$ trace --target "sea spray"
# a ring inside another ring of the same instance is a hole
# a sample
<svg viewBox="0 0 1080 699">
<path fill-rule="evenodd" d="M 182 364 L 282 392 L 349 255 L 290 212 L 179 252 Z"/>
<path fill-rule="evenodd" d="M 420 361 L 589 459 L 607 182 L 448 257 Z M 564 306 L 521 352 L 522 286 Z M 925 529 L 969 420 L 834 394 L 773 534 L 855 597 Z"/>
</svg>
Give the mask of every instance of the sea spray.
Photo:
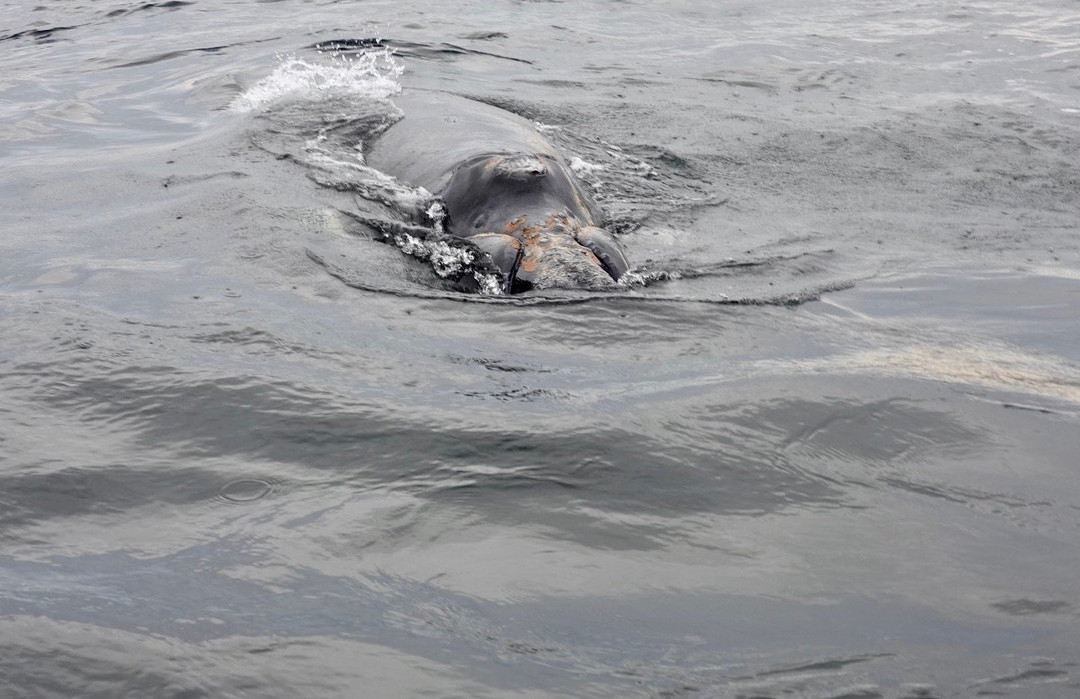
<svg viewBox="0 0 1080 699">
<path fill-rule="evenodd" d="M 293 54 L 279 55 L 279 65 L 268 75 L 237 96 L 230 105 L 233 110 L 241 112 L 259 112 L 285 101 L 325 102 L 347 98 L 362 100 L 374 100 L 385 99 L 400 92 L 401 86 L 397 79 L 403 71 L 403 65 L 392 56 L 391 51 L 383 49 L 350 56 L 334 56 L 322 61 L 310 61 Z"/>
</svg>

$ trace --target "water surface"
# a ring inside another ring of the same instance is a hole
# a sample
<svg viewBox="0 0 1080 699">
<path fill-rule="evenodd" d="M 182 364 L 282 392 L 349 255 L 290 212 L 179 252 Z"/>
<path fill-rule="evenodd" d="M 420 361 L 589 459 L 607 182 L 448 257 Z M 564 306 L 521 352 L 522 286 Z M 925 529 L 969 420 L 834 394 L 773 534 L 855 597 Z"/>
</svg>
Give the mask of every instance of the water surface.
<svg viewBox="0 0 1080 699">
<path fill-rule="evenodd" d="M 0 693 L 13 696 L 377 696 L 1070 697 L 1079 691 L 1080 318 L 1080 11 L 1064 0 L 983 3 L 479 2 L 440 7 L 418 2 L 62 2 L 0 3 L 0 585 Z M 452 293 L 430 264 L 383 243 L 358 218 L 403 221 L 417 193 L 402 183 L 374 187 L 357 149 L 394 118 L 397 92 L 426 88 L 472 97 L 525 116 L 569 155 L 648 283 L 616 293 L 487 298 Z"/>
</svg>

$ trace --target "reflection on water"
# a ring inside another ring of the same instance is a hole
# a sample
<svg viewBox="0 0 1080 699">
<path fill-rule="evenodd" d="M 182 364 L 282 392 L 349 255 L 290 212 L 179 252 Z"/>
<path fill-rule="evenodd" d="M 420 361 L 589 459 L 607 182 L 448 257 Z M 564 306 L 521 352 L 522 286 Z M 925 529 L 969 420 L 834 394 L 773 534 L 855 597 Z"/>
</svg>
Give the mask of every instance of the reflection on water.
<svg viewBox="0 0 1080 699">
<path fill-rule="evenodd" d="M 144 635 L 172 639 L 196 655 L 266 653 L 288 664 L 299 647 L 389 655 L 494 694 L 524 689 L 580 695 L 683 686 L 764 693 L 830 691 L 850 682 L 875 687 L 884 677 L 923 678 L 945 646 L 958 664 L 943 683 L 969 688 L 976 680 L 1026 688 L 1033 675 L 993 673 L 1002 647 L 1050 653 L 1073 619 L 1073 413 L 1009 409 L 1012 387 L 956 376 L 853 363 L 850 354 L 910 320 L 870 316 L 847 332 L 826 303 L 803 311 L 743 309 L 714 321 L 592 308 L 606 322 L 607 340 L 579 348 L 553 339 L 583 331 L 578 309 L 504 309 L 491 320 L 486 309 L 466 304 L 453 322 L 430 323 L 437 306 L 410 309 L 394 298 L 395 333 L 428 337 L 391 361 L 333 330 L 351 312 L 385 317 L 381 309 L 334 306 L 314 326 L 222 329 L 137 325 L 96 313 L 65 325 L 62 306 L 8 313 L 27 347 L 6 363 L 3 381 L 6 413 L 24 416 L 9 429 L 22 466 L 3 472 L 6 616 L 49 619 L 50 636 L 21 635 L 17 655 L 38 662 L 53 638 L 85 639 L 88 629 L 116 629 L 120 649 Z M 503 332 L 483 354 L 452 340 L 493 319 Z M 188 686 L 160 650 L 142 650 L 154 681 Z M 409 357 L 462 375 L 438 378 L 396 370 Z M 72 674 L 69 686 L 132 687 L 125 679 L 92 679 L 86 671 Z M 355 682 L 363 666 L 329 672 L 331 692 Z M 1069 682 L 1073 673 L 1055 659 L 1039 677 Z M 146 362 L 161 346 L 188 368 Z M 875 294 L 873 285 L 835 299 L 856 306 Z M 381 681 L 390 692 L 421 679 L 388 674 Z M 113 669 L 100 676 L 120 677 L 124 662 L 95 656 Z M 661 341 L 668 329 L 686 322 L 681 337 Z M 538 344 L 538 318 L 553 341 Z M 35 348 L 58 361 L 28 361 Z M 767 341 L 773 359 L 751 349 Z M 234 680 L 213 674 L 216 688 Z M 924 342 L 903 332 L 898 342 Z"/>
</svg>

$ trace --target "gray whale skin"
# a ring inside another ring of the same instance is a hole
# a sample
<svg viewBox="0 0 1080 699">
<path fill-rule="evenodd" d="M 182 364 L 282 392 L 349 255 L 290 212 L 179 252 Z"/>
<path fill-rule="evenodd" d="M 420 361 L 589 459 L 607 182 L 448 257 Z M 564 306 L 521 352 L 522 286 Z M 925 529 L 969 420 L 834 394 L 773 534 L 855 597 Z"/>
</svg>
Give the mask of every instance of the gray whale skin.
<svg viewBox="0 0 1080 699">
<path fill-rule="evenodd" d="M 527 120 L 495 107 L 446 93 L 417 91 L 394 98 L 406 115 L 366 147 L 366 164 L 412 185 L 422 187 L 441 198 L 447 210 L 446 231 L 485 252 L 503 275 L 504 292 L 515 293 L 536 289 L 567 288 L 601 290 L 614 288 L 629 266 L 621 246 L 603 227 L 602 212 L 587 194 L 561 154 Z"/>
</svg>

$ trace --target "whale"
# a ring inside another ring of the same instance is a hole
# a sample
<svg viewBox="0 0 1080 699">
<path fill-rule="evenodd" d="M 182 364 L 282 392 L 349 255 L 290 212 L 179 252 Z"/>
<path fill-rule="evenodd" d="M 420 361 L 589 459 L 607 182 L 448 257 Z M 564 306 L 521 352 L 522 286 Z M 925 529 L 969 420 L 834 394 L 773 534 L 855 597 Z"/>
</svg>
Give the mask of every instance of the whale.
<svg viewBox="0 0 1080 699">
<path fill-rule="evenodd" d="M 442 224 L 445 233 L 479 251 L 501 273 L 503 290 L 509 294 L 548 289 L 613 290 L 629 269 L 624 249 L 604 225 L 603 213 L 575 175 L 563 154 L 526 119 L 498 107 L 449 93 L 434 91 L 412 91 L 393 98 L 404 116 L 362 148 L 366 164 L 409 185 L 427 190 L 441 200 L 445 214 Z"/>
</svg>

